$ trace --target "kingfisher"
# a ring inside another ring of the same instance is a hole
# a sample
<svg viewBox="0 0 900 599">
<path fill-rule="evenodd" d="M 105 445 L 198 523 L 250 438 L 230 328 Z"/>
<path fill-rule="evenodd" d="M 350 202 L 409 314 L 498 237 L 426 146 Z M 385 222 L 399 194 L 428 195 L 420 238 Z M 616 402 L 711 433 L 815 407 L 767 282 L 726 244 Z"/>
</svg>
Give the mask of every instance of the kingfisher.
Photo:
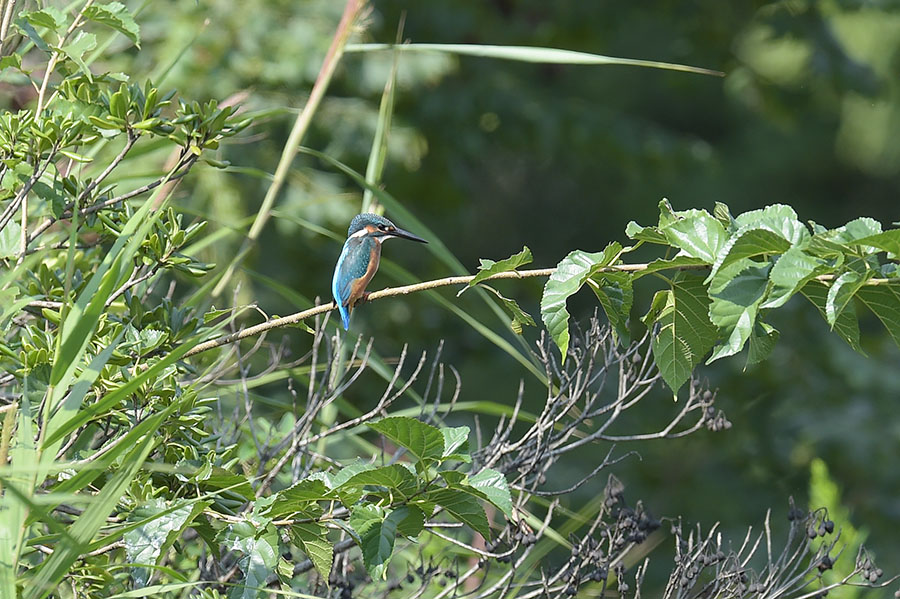
<svg viewBox="0 0 900 599">
<path fill-rule="evenodd" d="M 355 304 L 365 300 L 368 295 L 365 288 L 379 267 L 382 243 L 387 239 L 396 237 L 423 243 L 428 242 L 424 239 L 397 227 L 388 219 L 372 213 L 357 214 L 352 220 L 348 230 L 348 238 L 344 244 L 333 275 L 332 290 L 335 303 L 340 313 L 345 331 L 349 328 L 350 314 Z"/>
</svg>

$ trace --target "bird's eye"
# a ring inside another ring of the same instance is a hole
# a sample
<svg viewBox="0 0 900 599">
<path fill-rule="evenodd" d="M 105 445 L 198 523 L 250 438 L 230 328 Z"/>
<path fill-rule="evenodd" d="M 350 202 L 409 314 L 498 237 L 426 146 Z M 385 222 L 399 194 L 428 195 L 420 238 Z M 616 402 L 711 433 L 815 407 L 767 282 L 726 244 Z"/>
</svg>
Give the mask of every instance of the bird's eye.
<svg viewBox="0 0 900 599">
<path fill-rule="evenodd" d="M 382 224 L 377 227 L 382 231 L 387 231 L 388 229 L 388 227 L 386 225 Z"/>
</svg>

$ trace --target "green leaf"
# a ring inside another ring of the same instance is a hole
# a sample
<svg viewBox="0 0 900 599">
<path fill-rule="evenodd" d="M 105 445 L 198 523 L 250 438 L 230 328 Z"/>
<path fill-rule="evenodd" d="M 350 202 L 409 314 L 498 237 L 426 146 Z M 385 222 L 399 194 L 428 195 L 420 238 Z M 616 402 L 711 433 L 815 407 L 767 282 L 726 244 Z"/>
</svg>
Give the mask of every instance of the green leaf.
<svg viewBox="0 0 900 599">
<path fill-rule="evenodd" d="M 479 271 L 465 289 L 472 287 L 491 276 L 498 273 L 515 270 L 521 266 L 532 262 L 533 258 L 530 249 L 525 245 L 522 251 L 506 259 L 495 262 L 489 259 L 480 259 Z"/>
<path fill-rule="evenodd" d="M 771 353 L 780 335 L 779 331 L 773 327 L 761 321 L 757 321 L 749 339 L 749 349 L 747 362 L 747 366 L 758 363 L 766 359 Z"/>
<path fill-rule="evenodd" d="M 360 505 L 351 512 L 350 526 L 358 534 L 365 567 L 374 580 L 380 580 L 385 577 L 388 564 L 392 554 L 399 524 L 407 518 L 409 514 L 408 508 L 404 507 L 388 512 L 381 508 L 373 505 Z"/>
<path fill-rule="evenodd" d="M 43 27 L 55 32 L 62 30 L 67 25 L 67 17 L 60 9 L 50 6 L 43 8 L 44 9 L 24 13 L 21 18 L 35 27 Z"/>
<path fill-rule="evenodd" d="M 895 258 L 900 256 L 900 229 L 893 229 L 884 232 L 861 238 L 854 242 L 860 245 L 870 246 L 887 253 Z"/>
<path fill-rule="evenodd" d="M 861 217 L 849 222 L 845 225 L 837 229 L 826 233 L 826 237 L 843 244 L 857 243 L 862 239 L 878 235 L 882 232 L 882 226 L 880 222 L 874 219 L 867 217 Z"/>
<path fill-rule="evenodd" d="M 359 459 L 356 460 L 356 461 L 346 466 L 330 477 L 330 488 L 337 488 L 341 486 L 354 475 L 364 471 L 376 468 L 373 464 Z"/>
<path fill-rule="evenodd" d="M 404 506 L 407 511 L 406 517 L 397 524 L 397 533 L 405 537 L 414 538 L 418 536 L 424 528 L 425 518 L 425 513 L 418 507 L 413 505 Z"/>
<path fill-rule="evenodd" d="M 498 471 L 489 468 L 485 468 L 480 472 L 468 478 L 468 485 L 478 490 L 509 519 L 513 519 L 513 505 L 508 483 L 503 474 Z"/>
<path fill-rule="evenodd" d="M 864 354 L 859 342 L 860 334 L 858 322 L 853 302 L 847 304 L 832 326 L 834 331 L 857 352 Z M 801 289 L 801 293 L 818 309 L 822 317 L 827 321 L 826 306 L 829 289 L 825 284 L 817 281 L 810 281 Z"/>
<path fill-rule="evenodd" d="M 534 63 L 597 65 L 623 65 L 682 71 L 702 74 L 723 76 L 720 72 L 691 66 L 653 61 L 620 58 L 556 48 L 521 46 L 466 44 L 445 44 L 405 43 L 403 44 L 348 44 L 344 50 L 348 52 L 395 51 L 400 52 L 439 52 Z"/>
<path fill-rule="evenodd" d="M 444 449 L 444 437 L 439 429 L 413 418 L 405 417 L 389 417 L 367 425 L 382 434 L 396 444 L 406 448 L 421 461 L 427 458 L 440 458 Z"/>
<path fill-rule="evenodd" d="M 47 43 L 35 29 L 33 25 L 24 18 L 20 18 L 15 21 L 16 26 L 22 34 L 27 36 L 35 45 L 39 49 L 46 53 L 51 53 L 51 49 Z"/>
<path fill-rule="evenodd" d="M 297 512 L 306 512 L 319 501 L 331 501 L 339 499 L 337 494 L 326 486 L 323 481 L 315 479 L 304 479 L 280 492 L 269 508 L 269 513 L 272 517 Z"/>
<path fill-rule="evenodd" d="M 532 326 L 537 326 L 530 314 L 521 309 L 521 308 L 515 300 L 505 297 L 498 291 L 490 286 L 482 284 L 481 288 L 494 294 L 501 302 L 503 306 L 512 318 L 510 325 L 513 331 L 517 334 L 522 334 L 523 325 Z"/>
<path fill-rule="evenodd" d="M 882 323 L 896 344 L 900 347 L 900 290 L 894 285 L 886 284 L 868 285 L 859 290 L 856 295 L 868 309 L 872 311 Z"/>
<path fill-rule="evenodd" d="M 129 518 L 151 519 L 139 527 L 126 532 L 123 538 L 128 562 L 152 565 L 157 564 L 166 551 L 175 541 L 193 520 L 211 502 L 194 502 L 171 510 L 164 500 L 157 498 L 134 512 Z M 142 587 L 148 584 L 151 571 L 147 568 L 139 567 L 133 569 L 132 576 L 136 586 Z"/>
<path fill-rule="evenodd" d="M 711 265 L 727 241 L 728 237 L 722 224 L 704 210 L 689 210 L 674 213 L 675 219 L 663 226 L 661 221 L 661 230 L 669 244 L 681 250 L 681 254 L 700 259 Z"/>
<path fill-rule="evenodd" d="M 382 486 L 399 493 L 407 498 L 413 495 L 418 490 L 418 483 L 414 475 L 406 468 L 398 464 L 386 466 L 363 471 L 351 477 L 336 490 L 339 491 L 350 487 L 377 486 Z"/>
<path fill-rule="evenodd" d="M 777 233 L 765 228 L 743 228 L 728 240 L 722 249 L 721 253 L 715 262 L 707 281 L 712 281 L 719 271 L 746 259 L 773 254 L 782 254 L 792 246 L 790 242 Z"/>
<path fill-rule="evenodd" d="M 16 256 L 19 252 L 21 240 L 21 227 L 17 220 L 10 220 L 0 232 L 0 259 L 11 258 Z"/>
<path fill-rule="evenodd" d="M 461 426 L 459 427 L 442 427 L 440 430 L 444 438 L 444 448 L 442 456 L 442 460 L 446 460 L 450 459 L 470 463 L 468 439 L 471 429 L 467 426 Z"/>
<path fill-rule="evenodd" d="M 810 237 L 809 231 L 805 225 L 799 221 L 796 212 L 788 205 L 776 204 L 744 213 L 735 218 L 735 224 L 738 229 L 767 229 L 788 241 L 790 245 L 799 245 L 805 243 Z"/>
<path fill-rule="evenodd" d="M 69 528 L 67 533 L 55 547 L 53 552 L 42 564 L 23 592 L 23 599 L 41 599 L 51 592 L 69 571 L 70 567 L 82 554 L 84 549 L 94 536 L 106 522 L 107 518 L 123 496 L 152 449 L 161 437 L 151 434 L 146 434 L 122 460 L 122 466 L 106 483 L 87 508 Z M 168 409 L 144 420 L 145 427 L 155 430 L 172 410 Z M 173 408 L 179 404 L 173 403 L 169 406 Z"/>
<path fill-rule="evenodd" d="M 668 241 L 665 235 L 656 227 L 644 227 L 638 224 L 634 221 L 630 221 L 627 225 L 625 231 L 626 235 L 631 239 L 655 244 L 668 245 Z"/>
<path fill-rule="evenodd" d="M 328 528 L 318 523 L 310 522 L 308 523 L 295 523 L 291 525 L 289 530 L 294 543 L 302 547 L 304 552 L 310 560 L 323 580 L 328 580 L 333 564 L 333 546 L 327 537 Z"/>
<path fill-rule="evenodd" d="M 729 207 L 725 204 L 720 202 L 715 202 L 713 213 L 714 218 L 720 222 L 726 230 L 730 232 L 736 229 L 736 225 L 735 220 L 731 214 Z"/>
<path fill-rule="evenodd" d="M 97 47 L 95 34 L 79 31 L 73 40 L 60 48 L 62 52 L 78 65 L 79 69 L 86 75 L 89 80 L 92 80 L 92 74 L 89 67 L 84 61 L 84 55 L 88 52 Z"/>
<path fill-rule="evenodd" d="M 476 497 L 459 488 L 444 488 L 427 493 L 425 497 L 427 501 L 438 504 L 445 509 L 460 522 L 464 523 L 480 534 L 486 539 L 490 539 L 490 528 L 483 508 Z"/>
<path fill-rule="evenodd" d="M 808 254 L 796 246 L 789 249 L 776 261 L 769 274 L 769 278 L 772 283 L 772 287 L 767 299 L 760 308 L 775 308 L 783 305 L 810 280 L 831 270 L 826 260 Z"/>
<path fill-rule="evenodd" d="M 140 47 L 140 35 L 139 28 L 132 15 L 124 5 L 118 2 L 113 2 L 103 5 L 92 5 L 83 11 L 84 17 L 90 20 L 110 27 L 125 35 L 135 46 Z"/>
<path fill-rule="evenodd" d="M 708 316 L 710 302 L 702 278 L 692 275 L 682 274 L 673 281 L 671 289 L 657 292 L 649 310 L 643 321 L 649 328 L 658 323 L 659 329 L 652 339 L 651 346 L 656 364 L 667 385 L 676 393 L 690 377 L 693 371 L 716 341 L 717 331 Z"/>
<path fill-rule="evenodd" d="M 549 333 L 560 350 L 563 362 L 565 361 L 570 337 L 568 327 L 569 314 L 566 307 L 567 298 L 576 293 L 590 276 L 601 269 L 616 262 L 622 251 L 622 246 L 615 241 L 606 247 L 603 252 L 589 253 L 579 250 L 574 251 L 561 261 L 545 285 L 541 304 L 542 318 Z"/>
<path fill-rule="evenodd" d="M 849 271 L 842 274 L 833 282 L 828 292 L 825 307 L 825 313 L 827 322 L 834 328 L 837 319 L 850 302 L 859 289 L 860 289 L 872 275 L 865 276 L 853 271 Z"/>
<path fill-rule="evenodd" d="M 728 270 L 739 273 L 732 278 L 725 270 L 719 272 L 723 275 L 728 274 L 728 278 L 720 277 L 710 285 L 710 297 L 709 318 L 718 327 L 720 336 L 725 337 L 725 341 L 718 346 L 707 361 L 707 364 L 724 357 L 740 352 L 751 333 L 756 322 L 759 306 L 765 297 L 769 285 L 768 278 L 769 266 L 759 267 L 751 260 L 746 258 L 730 266 Z"/>
<path fill-rule="evenodd" d="M 238 566 L 244 574 L 244 579 L 242 583 L 231 588 L 227 595 L 228 599 L 256 599 L 267 594 L 265 589 L 269 576 L 273 574 L 278 562 L 279 555 L 277 549 L 277 535 L 265 535 L 259 538 L 249 537 L 235 542 L 230 549 L 242 552 L 242 556 L 238 561 Z"/>
<path fill-rule="evenodd" d="M 21 69 L 21 55 L 13 53 L 6 56 L 0 57 L 0 71 L 8 68 Z"/>
<path fill-rule="evenodd" d="M 628 328 L 628 322 L 633 302 L 632 274 L 623 272 L 599 272 L 591 276 L 588 280 L 589 286 L 596 296 L 610 323 L 613 336 L 617 343 L 627 345 L 630 341 L 630 332 Z"/>
</svg>

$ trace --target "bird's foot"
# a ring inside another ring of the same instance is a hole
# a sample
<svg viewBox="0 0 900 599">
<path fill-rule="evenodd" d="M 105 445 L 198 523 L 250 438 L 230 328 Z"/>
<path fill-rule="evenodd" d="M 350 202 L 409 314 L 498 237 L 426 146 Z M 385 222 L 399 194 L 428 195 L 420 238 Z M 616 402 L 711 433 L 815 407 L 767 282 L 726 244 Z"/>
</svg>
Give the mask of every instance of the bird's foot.
<svg viewBox="0 0 900 599">
<path fill-rule="evenodd" d="M 358 299 L 356 303 L 361 304 L 367 301 L 369 296 L 371 292 L 365 291 L 364 291 L 360 297 Z"/>
</svg>

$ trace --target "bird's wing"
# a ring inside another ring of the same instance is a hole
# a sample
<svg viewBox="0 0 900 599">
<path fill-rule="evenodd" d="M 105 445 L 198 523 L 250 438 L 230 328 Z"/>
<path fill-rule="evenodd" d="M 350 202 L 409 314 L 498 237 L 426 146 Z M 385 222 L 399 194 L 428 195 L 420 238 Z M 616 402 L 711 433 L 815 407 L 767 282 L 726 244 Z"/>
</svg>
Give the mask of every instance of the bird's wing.
<svg viewBox="0 0 900 599">
<path fill-rule="evenodd" d="M 351 295 L 353 288 L 353 284 L 356 280 L 365 275 L 368 265 L 368 249 L 362 247 L 362 240 L 358 238 L 350 238 L 345 243 L 335 269 L 333 281 L 333 295 L 337 303 L 342 306 L 348 306 L 351 300 Z M 364 260 L 357 260 L 359 255 L 367 256 Z M 349 261 L 355 261 L 352 265 Z"/>
</svg>

